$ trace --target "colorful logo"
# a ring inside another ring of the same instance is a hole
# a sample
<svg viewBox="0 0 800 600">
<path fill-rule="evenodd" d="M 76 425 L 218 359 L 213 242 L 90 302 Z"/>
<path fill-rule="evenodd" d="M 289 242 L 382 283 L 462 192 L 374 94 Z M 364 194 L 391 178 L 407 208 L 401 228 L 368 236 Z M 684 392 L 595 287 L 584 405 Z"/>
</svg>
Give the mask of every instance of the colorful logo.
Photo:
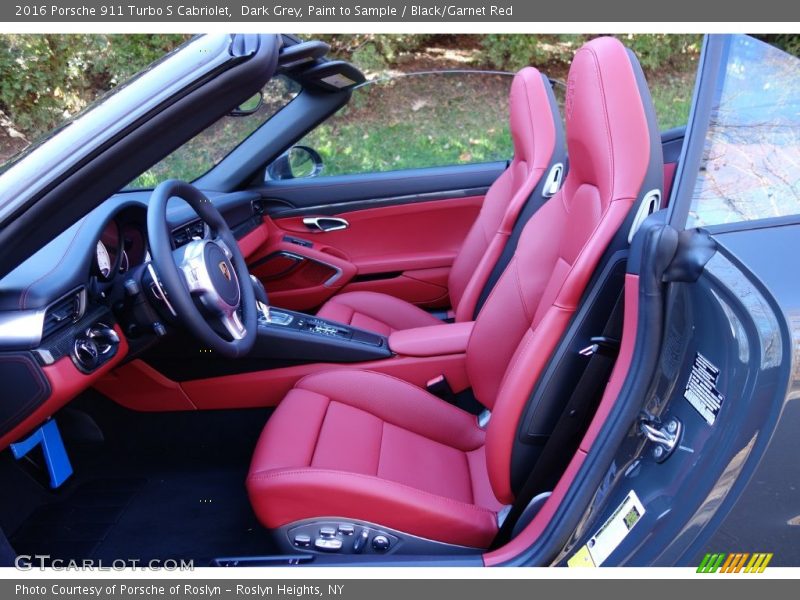
<svg viewBox="0 0 800 600">
<path fill-rule="evenodd" d="M 767 567 L 773 556 L 773 553 L 708 553 L 704 557 L 697 569 L 697 573 L 763 573 Z"/>
<path fill-rule="evenodd" d="M 218 266 L 222 274 L 225 278 L 226 280 L 231 281 L 232 277 L 231 276 L 230 270 L 228 266 L 225 261 L 221 261 Z"/>
</svg>

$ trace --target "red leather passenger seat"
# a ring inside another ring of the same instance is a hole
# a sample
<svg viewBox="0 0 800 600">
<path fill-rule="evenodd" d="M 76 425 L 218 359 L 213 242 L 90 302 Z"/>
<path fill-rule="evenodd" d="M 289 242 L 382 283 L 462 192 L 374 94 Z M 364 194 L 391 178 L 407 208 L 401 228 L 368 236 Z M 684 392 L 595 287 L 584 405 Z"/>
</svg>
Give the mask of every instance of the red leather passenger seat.
<svg viewBox="0 0 800 600">
<path fill-rule="evenodd" d="M 452 266 L 448 279 L 448 290 L 457 321 L 470 321 L 481 293 L 523 207 L 540 185 L 553 165 L 565 162 L 560 150 L 563 146 L 563 133 L 557 105 L 549 80 L 536 69 L 527 67 L 517 73 L 512 83 L 509 100 L 510 126 L 514 148 L 514 156 L 509 166 L 488 190 L 481 210 Z M 362 291 L 340 294 L 329 300 L 318 312 L 319 316 L 385 335 L 397 330 L 441 324 L 440 320 L 413 304 L 386 294 Z"/>
<path fill-rule="evenodd" d="M 661 154 L 651 152 L 653 136 L 660 135 L 645 116 L 650 94 L 640 88 L 635 60 L 616 38 L 597 38 L 577 51 L 569 73 L 566 106 L 567 141 L 571 166 L 562 190 L 531 217 L 520 238 L 516 252 L 479 314 L 467 348 L 467 372 L 477 399 L 493 413 L 484 431 L 473 416 L 412 385 L 381 374 L 357 370 L 324 372 L 302 379 L 277 408 L 264 429 L 253 458 L 247 484 L 253 508 L 265 527 L 278 528 L 304 519 L 330 517 L 358 520 L 444 543 L 487 548 L 497 531 L 497 511 L 514 500 L 510 479 L 512 445 L 525 404 L 576 309 L 583 292 L 604 251 L 635 203 L 645 195 L 647 170 L 661 171 Z"/>
</svg>

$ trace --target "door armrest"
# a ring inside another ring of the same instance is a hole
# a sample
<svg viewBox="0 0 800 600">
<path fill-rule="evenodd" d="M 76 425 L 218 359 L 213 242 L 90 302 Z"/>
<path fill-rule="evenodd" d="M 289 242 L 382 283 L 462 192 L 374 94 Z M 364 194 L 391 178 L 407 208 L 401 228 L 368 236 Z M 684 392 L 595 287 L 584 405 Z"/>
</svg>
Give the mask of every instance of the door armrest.
<svg viewBox="0 0 800 600">
<path fill-rule="evenodd" d="M 395 354 L 407 356 L 427 357 L 465 353 L 470 336 L 475 322 L 466 322 L 443 324 L 397 331 L 389 335 L 389 347 Z"/>
</svg>

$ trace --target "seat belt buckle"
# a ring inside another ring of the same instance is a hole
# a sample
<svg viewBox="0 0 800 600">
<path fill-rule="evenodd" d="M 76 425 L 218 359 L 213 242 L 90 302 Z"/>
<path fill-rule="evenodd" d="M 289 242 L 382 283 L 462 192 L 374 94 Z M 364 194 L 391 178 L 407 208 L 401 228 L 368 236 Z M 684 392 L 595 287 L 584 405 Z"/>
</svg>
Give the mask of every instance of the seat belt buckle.
<svg viewBox="0 0 800 600">
<path fill-rule="evenodd" d="M 447 381 L 445 376 L 442 374 L 430 380 L 426 383 L 426 390 L 433 395 L 451 404 L 456 404 L 456 399 L 455 394 Z"/>
<path fill-rule="evenodd" d="M 613 357 L 618 354 L 620 346 L 620 341 L 616 339 L 603 336 L 590 337 L 590 344 L 579 351 L 579 354 L 583 356 L 592 356 L 596 354 L 600 354 L 606 356 Z"/>
</svg>

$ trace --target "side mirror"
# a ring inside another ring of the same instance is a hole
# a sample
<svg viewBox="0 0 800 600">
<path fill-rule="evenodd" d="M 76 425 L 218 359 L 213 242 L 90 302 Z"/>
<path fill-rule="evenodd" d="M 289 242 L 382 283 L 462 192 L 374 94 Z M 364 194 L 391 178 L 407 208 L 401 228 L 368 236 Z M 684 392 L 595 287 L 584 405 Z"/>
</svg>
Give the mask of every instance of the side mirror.
<svg viewBox="0 0 800 600">
<path fill-rule="evenodd" d="M 293 146 L 274 161 L 267 167 L 265 175 L 265 180 L 285 180 L 289 179 L 313 177 L 318 175 L 323 169 L 323 163 L 320 154 L 312 148 L 304 146 Z"/>
<path fill-rule="evenodd" d="M 239 105 L 229 113 L 229 116 L 236 117 L 248 116 L 253 114 L 259 110 L 263 104 L 263 95 L 261 91 L 246 100 Z"/>
</svg>

